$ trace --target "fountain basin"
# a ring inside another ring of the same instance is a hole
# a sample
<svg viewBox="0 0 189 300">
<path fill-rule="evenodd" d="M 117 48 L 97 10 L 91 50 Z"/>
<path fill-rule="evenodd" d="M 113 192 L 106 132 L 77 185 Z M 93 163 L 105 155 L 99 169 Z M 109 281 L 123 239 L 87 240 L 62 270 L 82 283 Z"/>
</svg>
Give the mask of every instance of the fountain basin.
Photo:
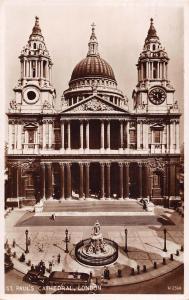
<svg viewBox="0 0 189 300">
<path fill-rule="evenodd" d="M 91 252 L 90 254 L 87 250 L 88 246 L 91 242 L 91 237 L 87 239 L 83 240 L 76 244 L 75 249 L 75 256 L 77 260 L 83 264 L 90 266 L 103 266 L 108 265 L 116 261 L 118 257 L 118 244 L 115 242 L 106 238 L 103 239 L 105 246 L 105 251 L 103 252 L 97 253 Z"/>
</svg>

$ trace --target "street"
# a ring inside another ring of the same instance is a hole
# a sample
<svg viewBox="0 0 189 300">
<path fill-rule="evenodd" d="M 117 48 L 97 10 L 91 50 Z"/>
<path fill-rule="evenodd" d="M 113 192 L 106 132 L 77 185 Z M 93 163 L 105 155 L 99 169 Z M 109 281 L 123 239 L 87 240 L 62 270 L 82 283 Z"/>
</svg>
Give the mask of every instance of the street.
<svg viewBox="0 0 189 300">
<path fill-rule="evenodd" d="M 136 284 L 124 286 L 114 287 L 103 288 L 101 292 L 103 294 L 118 294 L 116 293 L 123 294 L 121 293 L 128 294 L 159 294 L 183 294 L 184 269 L 183 265 L 173 271 L 165 275 L 152 280 Z M 13 270 L 5 274 L 5 281 L 6 293 L 11 294 L 26 294 L 26 293 L 30 294 L 39 293 L 38 286 L 29 284 L 30 283 L 23 282 L 22 277 L 23 279 L 23 274 L 15 270 Z"/>
</svg>

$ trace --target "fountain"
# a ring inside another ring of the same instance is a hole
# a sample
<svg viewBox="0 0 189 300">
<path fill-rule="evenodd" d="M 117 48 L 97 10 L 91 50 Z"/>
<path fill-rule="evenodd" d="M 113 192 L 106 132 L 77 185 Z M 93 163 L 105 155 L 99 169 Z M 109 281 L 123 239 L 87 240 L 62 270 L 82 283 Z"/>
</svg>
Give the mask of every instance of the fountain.
<svg viewBox="0 0 189 300">
<path fill-rule="evenodd" d="M 100 225 L 98 221 L 97 220 L 95 224 L 93 227 L 92 233 L 90 238 L 83 240 L 76 245 L 75 250 L 75 255 L 78 261 L 84 264 L 92 266 L 101 266 L 113 263 L 118 257 L 118 244 L 113 241 L 106 238 L 103 238 Z"/>
</svg>

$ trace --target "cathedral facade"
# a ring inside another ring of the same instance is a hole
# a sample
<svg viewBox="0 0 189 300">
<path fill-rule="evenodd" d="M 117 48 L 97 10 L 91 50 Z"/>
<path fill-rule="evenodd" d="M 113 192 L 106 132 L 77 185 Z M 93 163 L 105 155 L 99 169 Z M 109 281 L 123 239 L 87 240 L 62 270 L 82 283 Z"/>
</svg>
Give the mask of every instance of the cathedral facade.
<svg viewBox="0 0 189 300">
<path fill-rule="evenodd" d="M 7 152 L 8 184 L 7 203 L 20 202 L 25 205 L 34 205 L 40 201 L 57 200 L 61 202 L 72 200 L 84 201 L 117 200 L 140 199 L 144 197 L 149 197 L 153 203 L 164 204 L 180 195 L 177 179 L 180 155 L 179 136 L 179 120 L 181 115 L 179 111 L 178 104 L 174 97 L 174 90 L 168 79 L 168 68 L 169 58 L 163 47 L 157 34 L 152 19 L 137 65 L 138 81 L 132 95 L 132 99 L 128 100 L 118 88 L 112 67 L 100 56 L 94 26 L 89 40 L 87 56 L 76 65 L 72 73 L 68 89 L 64 91 L 61 101 L 62 109 L 57 111 L 55 107 L 56 91 L 52 84 L 52 62 L 41 31 L 38 16 L 27 44 L 23 49 L 19 57 L 20 61 L 20 78 L 17 85 L 14 89 L 15 97 L 10 103 L 8 114 L 8 148 Z"/>
</svg>

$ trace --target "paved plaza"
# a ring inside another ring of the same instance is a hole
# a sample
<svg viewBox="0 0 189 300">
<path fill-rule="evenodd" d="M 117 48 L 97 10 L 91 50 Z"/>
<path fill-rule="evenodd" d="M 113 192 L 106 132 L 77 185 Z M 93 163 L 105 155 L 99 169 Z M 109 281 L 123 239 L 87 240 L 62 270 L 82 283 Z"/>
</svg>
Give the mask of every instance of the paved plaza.
<svg viewBox="0 0 189 300">
<path fill-rule="evenodd" d="M 152 216 L 140 216 L 141 220 L 145 219 L 145 225 L 135 225 L 137 217 L 131 216 L 124 216 L 125 220 L 125 224 L 127 224 L 127 217 L 134 221 L 127 226 L 128 232 L 128 236 L 127 240 L 128 248 L 128 253 L 124 253 L 125 239 L 125 226 L 117 226 L 118 222 L 114 223 L 115 218 L 111 215 L 106 217 L 107 222 L 106 226 L 101 225 L 101 231 L 104 237 L 113 240 L 119 244 L 119 256 L 116 262 L 109 266 L 110 274 L 110 280 L 105 284 L 114 285 L 128 284 L 137 281 L 146 280 L 169 272 L 180 265 L 183 261 L 183 252 L 179 251 L 179 256 L 176 256 L 176 251 L 180 249 L 183 244 L 183 219 L 178 213 L 173 210 L 156 207 L 154 218 L 161 218 L 168 221 L 166 226 L 160 223 L 157 225 L 151 218 Z M 25 250 L 25 230 L 28 229 L 31 242 L 29 248 L 29 252 L 26 256 L 26 262 L 20 263 L 17 257 L 14 261 L 15 268 L 25 273 L 31 268 L 26 263 L 30 259 L 32 264 L 36 265 L 43 259 L 47 268 L 52 261 L 52 271 L 56 270 L 92 272 L 94 276 L 101 276 L 105 267 L 87 267 L 79 263 L 75 260 L 74 247 L 78 242 L 91 236 L 92 228 L 94 221 L 101 219 L 100 212 L 98 216 L 79 217 L 79 216 L 72 217 L 72 227 L 59 224 L 66 224 L 66 219 L 71 220 L 71 216 L 62 216 L 56 217 L 54 221 L 48 216 L 41 218 L 28 209 L 28 211 L 21 209 L 14 209 L 6 218 L 6 235 L 5 239 L 8 239 L 9 244 L 12 245 L 13 239 L 17 242 L 15 248 L 11 246 L 11 250 L 16 252 L 18 258 Z M 130 276 L 131 268 L 137 269 L 138 264 L 142 270 L 145 264 L 148 270 L 145 274 L 141 270 L 138 276 Z M 65 253 L 65 229 L 68 228 L 70 241 L 68 245 L 69 253 Z M 167 228 L 167 252 L 163 252 L 164 244 L 164 236 L 163 229 Z M 37 218 L 41 221 L 35 224 L 33 223 L 27 226 L 24 226 L 27 220 L 34 220 Z M 117 278 L 118 269 L 122 269 L 122 278 Z M 155 261 L 159 267 L 156 270 L 152 267 Z M 170 254 L 174 254 L 174 261 L 170 261 Z M 162 264 L 163 257 L 166 257 L 166 265 Z M 57 258 L 60 253 L 60 263 L 58 263 Z M 85 220 L 85 226 L 83 226 L 83 220 Z M 47 225 L 45 219 L 49 220 Z M 74 221 L 77 226 L 73 226 Z M 80 226 L 78 226 L 80 220 Z"/>
</svg>

